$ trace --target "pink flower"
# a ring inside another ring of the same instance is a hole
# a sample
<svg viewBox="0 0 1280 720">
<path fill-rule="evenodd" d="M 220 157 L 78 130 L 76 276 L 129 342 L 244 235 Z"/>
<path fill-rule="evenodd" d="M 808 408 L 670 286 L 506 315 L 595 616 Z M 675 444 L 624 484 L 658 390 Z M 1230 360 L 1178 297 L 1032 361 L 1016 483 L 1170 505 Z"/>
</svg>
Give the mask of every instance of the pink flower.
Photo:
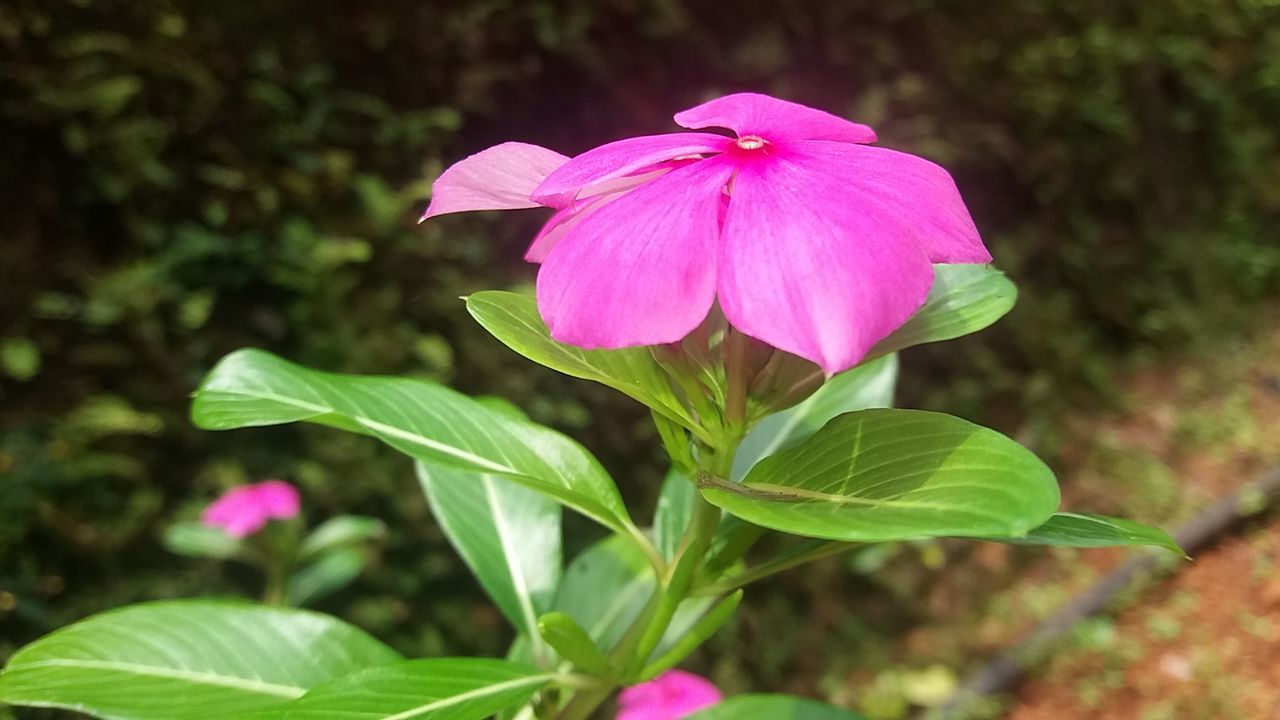
<svg viewBox="0 0 1280 720">
<path fill-rule="evenodd" d="M 279 480 L 268 480 L 263 482 L 234 488 L 225 493 L 206 508 L 201 517 L 201 524 L 211 527 L 220 527 L 229 535 L 240 538 L 255 534 L 264 528 L 270 519 L 293 519 L 300 511 L 300 499 L 297 489 L 289 483 Z"/>
<path fill-rule="evenodd" d="M 669 670 L 651 681 L 626 688 L 618 697 L 619 710 L 615 720 L 679 720 L 699 710 L 717 704 L 722 698 L 722 694 L 712 683 L 696 675 L 678 670 Z"/>
<path fill-rule="evenodd" d="M 932 263 L 987 263 L 991 259 L 949 173 L 917 156 L 868 145 L 877 139 L 870 128 L 812 108 L 758 94 L 734 94 L 676 114 L 676 123 L 687 128 L 724 127 L 736 132 L 736 138 L 701 132 L 635 137 L 603 145 L 570 159 L 542 147 L 507 142 L 462 160 L 439 176 L 425 218 L 458 211 L 546 206 L 557 210 L 531 245 L 526 259 L 542 263 L 537 282 L 538 306 L 555 339 L 589 349 L 676 343 L 701 323 L 717 300 L 730 323 L 745 334 L 815 362 L 831 375 L 855 365 L 875 343 L 904 323 L 923 304 L 933 279 Z"/>
</svg>

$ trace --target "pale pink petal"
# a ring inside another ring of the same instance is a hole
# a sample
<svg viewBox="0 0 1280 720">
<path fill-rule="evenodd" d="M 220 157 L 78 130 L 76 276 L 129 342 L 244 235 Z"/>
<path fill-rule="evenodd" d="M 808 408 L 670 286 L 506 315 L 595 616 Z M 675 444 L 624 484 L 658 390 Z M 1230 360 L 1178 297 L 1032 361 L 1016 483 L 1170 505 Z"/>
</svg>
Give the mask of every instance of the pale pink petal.
<svg viewBox="0 0 1280 720">
<path fill-rule="evenodd" d="M 607 181 L 649 170 L 662 163 L 682 156 L 721 152 L 732 144 L 731 140 L 723 136 L 705 133 L 674 133 L 670 134 L 630 138 L 602 145 L 575 157 L 550 174 L 531 194 L 535 200 L 546 205 L 561 207 L 583 190 Z"/>
<path fill-rule="evenodd" d="M 450 167 L 433 183 L 431 203 L 421 220 L 443 214 L 466 211 L 532 208 L 539 205 L 530 198 L 533 190 L 554 170 L 570 159 L 566 156 L 540 146 L 517 142 L 508 142 L 487 149 L 463 159 Z"/>
<path fill-rule="evenodd" d="M 923 304 L 933 279 L 932 265 L 916 243 L 914 227 L 875 201 L 864 201 L 849 191 L 850 175 L 840 162 L 781 149 L 762 161 L 744 163 L 733 184 L 718 262 L 720 303 L 730 323 L 748 335 L 819 364 L 829 375 L 854 366 L 874 344 L 905 322 Z"/>
<path fill-rule="evenodd" d="M 575 199 L 552 216 L 535 237 L 524 257 L 527 262 L 541 263 L 557 242 L 568 234 L 571 229 L 609 202 L 617 199 L 631 190 L 680 166 L 697 161 L 689 160 L 664 162 L 656 169 L 636 175 L 629 175 L 599 183 L 584 190 L 588 195 Z"/>
<path fill-rule="evenodd" d="M 819 141 L 795 143 L 791 150 L 798 156 L 803 155 L 824 166 L 839 168 L 843 175 L 849 197 L 876 201 L 917 228 L 916 241 L 932 263 L 987 263 L 992 260 L 950 174 L 937 164 L 916 156 L 884 148 Z"/>
<path fill-rule="evenodd" d="M 268 480 L 253 486 L 256 492 L 256 499 L 266 516 L 273 519 L 290 519 L 298 515 L 300 511 L 300 497 L 296 488 L 289 483 L 279 480 Z"/>
<path fill-rule="evenodd" d="M 578 200 L 555 212 L 539 231 L 530 245 L 524 257 L 527 262 L 542 263 L 553 247 L 584 219 L 588 217 L 604 203 L 619 196 L 624 193 L 617 193 L 592 196 Z"/>
<path fill-rule="evenodd" d="M 849 121 L 829 113 L 799 104 L 756 93 L 739 93 L 721 97 L 676 114 L 673 119 L 680 126 L 693 129 L 720 127 L 731 129 L 741 136 L 755 135 L 771 141 L 792 140 L 829 140 L 853 143 L 870 143 L 876 141 L 876 135 L 870 127 Z"/>
<path fill-rule="evenodd" d="M 700 710 L 721 702 L 722 694 L 712 683 L 696 675 L 678 670 L 669 670 L 651 681 L 626 688 L 620 693 L 618 698 L 619 710 L 615 720 L 680 720 Z"/>
<path fill-rule="evenodd" d="M 544 261 L 537 279 L 537 305 L 555 340 L 587 348 L 608 348 L 669 343 L 680 340 L 707 316 L 715 296 L 715 250 L 719 227 L 719 210 L 723 188 L 733 169 L 732 164 L 715 157 L 678 168 L 631 191 L 587 217 L 556 244 Z"/>
</svg>

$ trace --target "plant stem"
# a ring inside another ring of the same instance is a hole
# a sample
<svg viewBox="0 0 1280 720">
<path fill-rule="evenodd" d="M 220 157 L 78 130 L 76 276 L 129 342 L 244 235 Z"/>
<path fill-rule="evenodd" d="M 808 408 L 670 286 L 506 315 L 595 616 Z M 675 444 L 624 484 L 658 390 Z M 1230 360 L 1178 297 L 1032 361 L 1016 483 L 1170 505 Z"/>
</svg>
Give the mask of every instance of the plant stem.
<svg viewBox="0 0 1280 720">
<path fill-rule="evenodd" d="M 808 545 L 770 560 L 755 568 L 726 579 L 701 586 L 693 592 L 691 596 L 717 596 L 744 586 L 755 581 L 794 567 L 826 557 L 846 552 L 854 547 L 854 543 L 830 541 Z"/>
<path fill-rule="evenodd" d="M 743 433 L 746 422 L 746 407 L 749 381 L 747 363 L 747 337 L 730 327 L 726 331 L 723 350 L 723 354 L 726 377 L 725 423 L 726 429 L 730 434 L 740 437 Z M 730 458 L 738 443 L 733 442 L 720 449 L 728 451 Z"/>
<path fill-rule="evenodd" d="M 699 496 L 680 551 L 667 576 L 660 581 L 658 602 L 654 614 L 624 669 L 624 678 L 629 679 L 641 670 L 665 633 L 679 605 L 687 596 L 695 575 L 701 564 L 719 521 L 720 511 Z"/>
<path fill-rule="evenodd" d="M 264 604 L 271 605 L 283 605 L 285 600 L 285 588 L 287 572 L 286 564 L 274 557 L 268 559 L 265 570 L 266 578 L 263 600 Z"/>
</svg>

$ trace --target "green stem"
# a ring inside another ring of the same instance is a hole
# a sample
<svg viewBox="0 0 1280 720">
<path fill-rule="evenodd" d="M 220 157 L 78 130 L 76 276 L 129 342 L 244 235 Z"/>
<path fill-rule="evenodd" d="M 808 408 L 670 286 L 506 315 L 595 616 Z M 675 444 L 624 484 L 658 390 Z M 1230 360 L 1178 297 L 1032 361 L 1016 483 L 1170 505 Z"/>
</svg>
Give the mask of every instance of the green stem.
<svg viewBox="0 0 1280 720">
<path fill-rule="evenodd" d="M 285 600 L 285 586 L 288 572 L 286 564 L 273 557 L 268 560 L 265 570 L 266 574 L 266 582 L 263 597 L 263 603 L 269 605 L 283 605 Z"/>
<path fill-rule="evenodd" d="M 699 496 L 680 551 L 667 576 L 659 584 L 659 599 L 654 614 L 624 669 L 624 678 L 629 679 L 641 670 L 665 633 L 679 605 L 687 596 L 697 571 L 701 565 L 719 520 L 720 511 Z"/>
<path fill-rule="evenodd" d="M 575 694 L 572 700 L 560 711 L 557 720 L 586 720 L 609 696 L 613 689 L 610 685 L 582 691 Z"/>
<path fill-rule="evenodd" d="M 794 551 L 772 559 L 757 567 L 734 576 L 699 587 L 691 594 L 695 596 L 717 596 L 744 586 L 752 582 L 803 564 L 848 551 L 854 547 L 854 543 L 829 541 L 803 546 Z"/>
<path fill-rule="evenodd" d="M 725 425 L 730 434 L 741 437 L 746 423 L 746 407 L 749 381 L 747 363 L 747 337 L 731 327 L 726 332 L 723 351 L 726 376 Z M 725 443 L 722 449 L 728 450 L 731 458 L 738 442 Z"/>
</svg>

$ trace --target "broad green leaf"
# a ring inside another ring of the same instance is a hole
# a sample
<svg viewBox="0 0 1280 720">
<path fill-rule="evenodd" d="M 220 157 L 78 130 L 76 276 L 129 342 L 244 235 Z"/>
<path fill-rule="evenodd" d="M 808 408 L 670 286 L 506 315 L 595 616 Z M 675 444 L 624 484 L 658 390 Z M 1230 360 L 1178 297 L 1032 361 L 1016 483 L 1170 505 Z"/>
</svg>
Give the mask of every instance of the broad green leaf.
<svg viewBox="0 0 1280 720">
<path fill-rule="evenodd" d="M 424 381 L 399 378 L 343 375 L 310 370 L 260 350 L 240 350 L 226 357 L 213 369 L 196 394 L 192 412 L 194 422 L 204 429 L 219 430 L 305 421 L 331 426 L 375 437 L 418 460 L 455 469 L 503 476 L 546 494 L 620 533 L 636 534 L 616 487 L 594 457 L 574 441 L 548 428 L 519 419 L 442 386 Z"/>
<path fill-rule="evenodd" d="M 541 640 L 537 638 L 537 617 L 551 610 L 562 566 L 560 507 L 548 498 L 500 477 L 417 464 L 418 475 L 433 512 L 451 542 L 498 607 L 518 631 L 535 639 L 534 652 L 542 654 Z"/>
<path fill-rule="evenodd" d="M 542 616 L 538 621 L 538 629 L 541 636 L 561 657 L 588 672 L 597 675 L 603 675 L 609 672 L 609 660 L 601 651 L 587 632 L 566 613 L 557 611 Z"/>
<path fill-rule="evenodd" d="M 990 266 L 966 264 L 952 265 L 934 265 L 935 280 L 925 304 L 908 322 L 875 346 L 869 354 L 871 358 L 895 352 L 911 346 L 957 338 L 986 328 L 1008 312 L 1016 301 L 1017 289 L 1001 272 Z"/>
<path fill-rule="evenodd" d="M 693 513 L 694 504 L 697 498 L 697 490 L 693 482 L 672 467 L 665 478 L 656 505 L 653 528 L 654 544 L 664 560 L 671 561 L 679 547 L 680 541 Z"/>
<path fill-rule="evenodd" d="M 1023 544 L 1075 547 L 1151 546 L 1167 549 L 1180 555 L 1186 555 L 1174 538 L 1161 529 L 1126 519 L 1103 516 L 1065 512 L 1059 512 L 1021 538 L 1007 538 L 1000 541 Z"/>
<path fill-rule="evenodd" d="M 510 707 L 525 703 L 556 676 L 529 667 L 502 660 L 482 658 L 432 658 L 406 661 L 362 671 L 312 689 L 299 699 L 252 715 L 251 720 L 481 720 Z"/>
<path fill-rule="evenodd" d="M 318 601 L 331 594 L 347 586 L 358 577 L 365 567 L 366 561 L 364 553 L 358 548 L 348 547 L 336 549 L 325 554 L 294 572 L 287 583 L 285 598 L 287 604 L 294 606 L 305 606 Z"/>
<path fill-rule="evenodd" d="M 467 309 L 480 324 L 498 340 L 516 352 L 537 363 L 571 376 L 597 382 L 616 389 L 687 427 L 694 427 L 696 423 L 672 390 L 664 372 L 652 358 L 648 349 L 643 347 L 614 350 L 587 350 L 553 340 L 537 309 L 535 297 L 504 291 L 483 291 L 467 297 Z"/>
<path fill-rule="evenodd" d="M 613 646 L 639 614 L 655 590 L 656 582 L 652 567 L 638 548 L 616 534 L 590 546 L 568 564 L 556 595 L 555 609 L 566 613 L 585 629 L 598 646 L 607 650 Z M 712 604 L 712 598 L 692 598 L 681 604 L 667 632 L 655 652 L 655 656 L 663 653 L 699 619 Z"/>
<path fill-rule="evenodd" d="M 1060 494 L 1053 473 L 1034 454 L 1001 434 L 949 415 L 911 410 L 872 409 L 840 415 L 799 446 L 761 460 L 740 484 L 705 476 L 702 491 L 707 500 L 750 523 L 798 535 L 853 542 L 880 542 L 944 536 L 979 537 L 1021 537 L 1047 520 L 1057 508 Z"/>
<path fill-rule="evenodd" d="M 183 522 L 172 525 L 165 530 L 163 540 L 165 547 L 172 552 L 183 556 L 220 559 L 228 559 L 236 556 L 243 550 L 244 544 L 240 539 L 229 535 L 222 529 L 217 527 L 207 527 L 197 522 Z"/>
<path fill-rule="evenodd" d="M 357 671 L 399 661 L 401 656 L 360 630 L 331 617 L 305 611 L 230 602 L 204 601 L 166 601 L 138 605 L 98 614 L 43 637 L 14 654 L 0 677 L 0 703 L 65 708 L 111 720 L 163 720 L 232 717 L 301 697 L 310 688 Z"/>
<path fill-rule="evenodd" d="M 382 521 L 372 517 L 351 515 L 342 515 L 330 519 L 317 527 L 307 535 L 300 546 L 299 557 L 305 561 L 326 553 L 379 539 L 385 535 L 386 528 Z"/>
<path fill-rule="evenodd" d="M 892 407 L 899 362 L 894 354 L 862 364 L 834 377 L 813 394 L 798 405 L 765 418 L 743 440 L 734 458 L 732 479 L 739 482 L 760 459 L 798 444 L 816 432 L 831 419 L 843 413 L 872 408 Z"/>
<path fill-rule="evenodd" d="M 751 694 L 732 697 L 716 705 L 688 716 L 687 720 L 862 720 L 861 716 L 853 712 L 808 699 L 783 695 L 763 694 Z"/>
</svg>

